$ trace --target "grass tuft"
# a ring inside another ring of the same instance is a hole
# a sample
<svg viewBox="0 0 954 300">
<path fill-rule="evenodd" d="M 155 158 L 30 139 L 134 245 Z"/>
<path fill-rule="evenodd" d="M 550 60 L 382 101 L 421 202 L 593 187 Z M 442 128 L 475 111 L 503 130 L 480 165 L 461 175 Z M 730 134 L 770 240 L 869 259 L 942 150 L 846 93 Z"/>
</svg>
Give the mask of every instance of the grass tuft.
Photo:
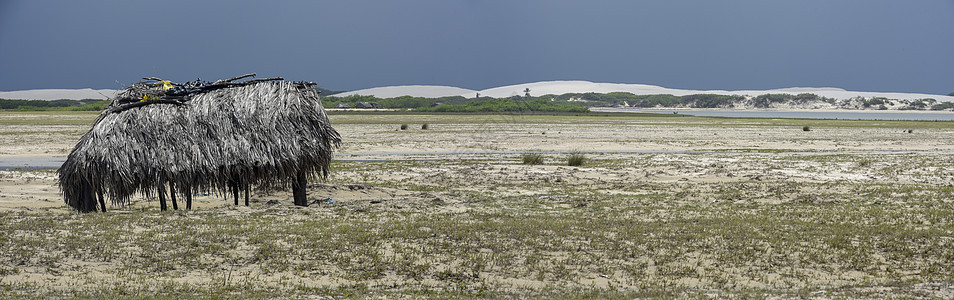
<svg viewBox="0 0 954 300">
<path fill-rule="evenodd" d="M 522 155 L 522 160 L 523 164 L 533 165 L 537 165 L 544 164 L 544 157 L 542 154 L 536 153 L 526 153 Z"/>
<path fill-rule="evenodd" d="M 582 166 L 586 159 L 585 154 L 577 152 L 576 153 L 572 153 L 568 156 L 567 161 L 568 166 Z"/>
<path fill-rule="evenodd" d="M 400 129 L 401 130 L 407 130 L 409 125 L 407 124 L 401 124 Z"/>
</svg>

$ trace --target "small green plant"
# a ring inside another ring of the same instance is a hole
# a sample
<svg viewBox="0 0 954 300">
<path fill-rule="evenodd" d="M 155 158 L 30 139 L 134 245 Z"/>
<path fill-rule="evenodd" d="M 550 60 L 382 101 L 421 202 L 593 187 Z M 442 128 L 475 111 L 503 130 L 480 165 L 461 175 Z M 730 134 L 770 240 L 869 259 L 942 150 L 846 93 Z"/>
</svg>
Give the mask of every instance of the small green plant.
<svg viewBox="0 0 954 300">
<path fill-rule="evenodd" d="M 422 124 L 421 128 L 422 130 L 426 130 L 429 129 L 429 124 L 427 123 L 423 123 L 425 124 Z"/>
<path fill-rule="evenodd" d="M 804 126 L 803 125 L 802 130 L 808 132 L 806 131 L 811 131 L 811 128 L 808 126 Z"/>
<path fill-rule="evenodd" d="M 522 158 L 523 164 L 534 165 L 544 164 L 544 158 L 542 154 L 536 153 L 526 153 L 521 156 L 523 157 Z"/>
<path fill-rule="evenodd" d="M 913 129 L 909 129 L 905 132 L 909 133 L 913 133 Z"/>
<path fill-rule="evenodd" d="M 401 130 L 407 130 L 409 125 L 407 124 L 401 124 L 400 129 Z"/>
<path fill-rule="evenodd" d="M 866 168 L 871 167 L 871 166 L 873 163 L 873 161 L 869 159 L 863 159 L 865 160 L 861 160 L 857 163 L 859 167 Z"/>
<path fill-rule="evenodd" d="M 568 166 L 582 166 L 585 160 L 586 159 L 584 154 L 582 153 L 576 152 L 578 153 L 572 153 L 568 156 L 567 161 Z"/>
</svg>

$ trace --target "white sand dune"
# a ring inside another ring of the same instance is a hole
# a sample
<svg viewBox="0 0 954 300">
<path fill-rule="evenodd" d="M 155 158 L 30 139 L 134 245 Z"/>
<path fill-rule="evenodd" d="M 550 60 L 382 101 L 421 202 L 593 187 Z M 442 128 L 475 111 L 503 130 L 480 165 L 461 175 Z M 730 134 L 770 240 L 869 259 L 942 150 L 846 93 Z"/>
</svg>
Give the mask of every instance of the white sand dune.
<svg viewBox="0 0 954 300">
<path fill-rule="evenodd" d="M 341 93 L 332 96 L 341 97 L 356 95 L 368 95 L 380 98 L 390 98 L 403 96 L 407 96 L 433 98 L 449 96 L 466 95 L 465 97 L 474 97 L 477 91 L 466 89 L 447 86 L 419 85 L 409 85 L 405 86 L 394 86 L 365 89 Z"/>
<path fill-rule="evenodd" d="M 68 99 L 72 100 L 93 99 L 106 99 L 112 97 L 117 94 L 118 90 L 104 89 L 95 90 L 88 88 L 83 89 L 42 89 L 11 91 L 0 91 L 0 99 L 40 100 L 53 100 Z"/>
<path fill-rule="evenodd" d="M 380 98 L 388 98 L 406 96 L 434 98 L 449 96 L 461 96 L 472 99 L 478 92 L 482 96 L 501 98 L 524 94 L 524 90 L 529 88 L 531 95 L 536 96 L 550 94 L 559 95 L 567 93 L 581 93 L 592 92 L 596 93 L 627 92 L 639 95 L 668 94 L 679 96 L 694 94 L 744 95 L 753 96 L 771 93 L 786 93 L 790 94 L 811 93 L 821 96 L 838 99 L 846 99 L 859 96 L 866 97 L 882 97 L 905 100 L 932 98 L 943 102 L 954 102 L 954 96 L 914 93 L 848 91 L 840 88 L 822 87 L 799 87 L 765 90 L 695 90 L 667 88 L 653 85 L 637 84 L 597 83 L 586 81 L 545 81 L 540 82 L 512 85 L 487 89 L 479 91 L 449 86 L 419 85 L 393 86 L 365 89 L 341 93 L 333 95 L 340 97 L 354 95 L 368 95 Z M 103 99 L 114 96 L 118 91 L 107 89 L 96 90 L 88 88 L 84 89 L 44 89 L 0 92 L 0 98 L 7 99 L 47 100 L 70 99 Z"/>
<path fill-rule="evenodd" d="M 954 97 L 950 96 L 914 93 L 873 92 L 849 91 L 839 88 L 821 87 L 823 88 L 800 87 L 766 90 L 740 90 L 736 91 L 718 90 L 692 90 L 667 88 L 653 85 L 634 84 L 598 83 L 586 81 L 546 81 L 540 82 L 499 87 L 479 91 L 480 95 L 498 98 L 520 95 L 524 95 L 524 90 L 529 88 L 531 94 L 536 96 L 550 94 L 559 95 L 567 93 L 581 93 L 592 92 L 596 93 L 629 92 L 637 95 L 668 94 L 678 96 L 698 94 L 744 95 L 755 96 L 772 93 L 786 93 L 790 94 L 807 93 L 812 93 L 820 96 L 838 99 L 846 99 L 859 96 L 868 97 L 882 97 L 905 100 L 931 98 L 941 101 L 954 102 Z M 473 93 L 461 95 L 467 97 L 473 97 Z"/>
</svg>

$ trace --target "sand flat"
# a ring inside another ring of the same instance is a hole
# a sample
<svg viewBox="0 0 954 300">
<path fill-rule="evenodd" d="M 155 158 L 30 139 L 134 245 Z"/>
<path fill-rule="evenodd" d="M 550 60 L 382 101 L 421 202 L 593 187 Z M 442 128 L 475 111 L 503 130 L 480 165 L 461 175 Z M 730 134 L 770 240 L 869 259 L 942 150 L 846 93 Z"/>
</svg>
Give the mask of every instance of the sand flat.
<svg viewBox="0 0 954 300">
<path fill-rule="evenodd" d="M 75 214 L 65 206 L 57 189 L 54 170 L 0 170 L 0 210 L 10 230 L 0 244 L 11 254 L 0 261 L 0 283 L 8 284 L 10 295 L 108 295 L 164 292 L 189 298 L 197 293 L 287 296 L 314 294 L 330 296 L 365 285 L 365 296 L 420 296 L 425 290 L 452 293 L 468 290 L 504 297 L 543 296 L 589 289 L 601 296 L 653 293 L 681 297 L 702 293 L 731 298 L 747 294 L 796 299 L 806 294 L 880 298 L 888 297 L 943 298 L 954 294 L 946 276 L 952 271 L 936 262 L 950 254 L 954 228 L 945 212 L 953 206 L 954 166 L 948 158 L 954 149 L 954 126 L 949 122 L 735 119 L 670 116 L 418 115 L 370 114 L 330 115 L 344 141 L 330 178 L 309 184 L 307 209 L 293 206 L 290 191 L 253 189 L 251 207 L 237 206 L 216 190 L 198 193 L 192 211 L 159 212 L 156 199 L 136 195 L 129 206 L 110 206 L 110 213 Z M 32 125 L 0 125 L 8 138 L 0 147 L 0 158 L 57 157 L 40 150 L 67 147 L 87 125 L 56 125 L 34 120 Z M 528 166 L 520 161 L 524 153 L 542 154 L 545 164 Z M 566 166 L 567 155 L 582 152 L 588 160 L 581 166 Z M 49 133 L 65 136 L 21 145 L 18 140 Z M 26 244 L 43 251 L 30 256 Z"/>
</svg>

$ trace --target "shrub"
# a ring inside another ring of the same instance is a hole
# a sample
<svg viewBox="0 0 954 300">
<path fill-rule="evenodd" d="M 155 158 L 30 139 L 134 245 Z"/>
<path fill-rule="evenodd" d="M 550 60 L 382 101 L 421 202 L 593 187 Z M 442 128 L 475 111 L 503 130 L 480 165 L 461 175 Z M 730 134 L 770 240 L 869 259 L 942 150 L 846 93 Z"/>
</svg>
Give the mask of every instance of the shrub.
<svg viewBox="0 0 954 300">
<path fill-rule="evenodd" d="M 954 102 L 942 102 L 931 106 L 930 110 L 950 110 L 954 109 Z"/>
<path fill-rule="evenodd" d="M 925 100 L 919 99 L 911 102 L 905 107 L 901 109 L 906 110 L 921 110 L 925 109 L 928 105 Z"/>
<path fill-rule="evenodd" d="M 526 153 L 521 156 L 523 157 L 522 158 L 523 164 L 534 165 L 544 164 L 544 158 L 542 154 L 534 153 Z"/>
<path fill-rule="evenodd" d="M 429 128 L 429 124 L 428 123 L 424 123 L 423 125 L 422 123 L 421 129 L 423 130 L 427 130 Z"/>
<path fill-rule="evenodd" d="M 865 99 L 862 103 L 862 107 L 866 108 L 877 105 L 882 106 L 887 103 L 890 102 L 890 99 L 883 97 L 874 97 L 866 101 Z"/>
<path fill-rule="evenodd" d="M 526 101 L 506 98 L 502 99 L 494 99 L 475 101 L 457 105 L 451 104 L 443 104 L 432 107 L 421 107 L 416 109 L 417 111 L 434 112 L 589 112 L 588 108 L 575 105 L 556 103 L 547 99 L 540 98 Z"/>
<path fill-rule="evenodd" d="M 568 166 L 582 166 L 585 160 L 585 155 L 582 153 L 572 153 L 567 157 L 567 162 Z"/>
<path fill-rule="evenodd" d="M 811 131 L 811 128 L 808 126 L 803 126 L 802 129 L 804 131 Z"/>
<path fill-rule="evenodd" d="M 681 104 L 681 98 L 673 95 L 667 94 L 662 95 L 644 95 L 636 96 L 637 98 L 632 104 L 632 106 L 637 107 L 655 107 L 659 106 L 666 107 L 670 107 L 677 106 Z"/>
<path fill-rule="evenodd" d="M 774 103 L 784 103 L 793 100 L 795 96 L 788 94 L 763 94 L 765 95 L 760 95 L 752 99 L 752 103 L 754 107 L 761 108 L 769 108 Z"/>
<path fill-rule="evenodd" d="M 407 130 L 408 128 L 408 124 L 401 124 L 400 129 L 403 130 Z"/>
<path fill-rule="evenodd" d="M 734 107 L 734 102 L 740 101 L 745 99 L 745 97 L 737 95 L 727 96 L 729 95 L 705 94 L 696 94 L 692 95 L 681 96 L 681 102 L 687 104 L 691 107 L 696 108 L 729 108 Z"/>
</svg>

